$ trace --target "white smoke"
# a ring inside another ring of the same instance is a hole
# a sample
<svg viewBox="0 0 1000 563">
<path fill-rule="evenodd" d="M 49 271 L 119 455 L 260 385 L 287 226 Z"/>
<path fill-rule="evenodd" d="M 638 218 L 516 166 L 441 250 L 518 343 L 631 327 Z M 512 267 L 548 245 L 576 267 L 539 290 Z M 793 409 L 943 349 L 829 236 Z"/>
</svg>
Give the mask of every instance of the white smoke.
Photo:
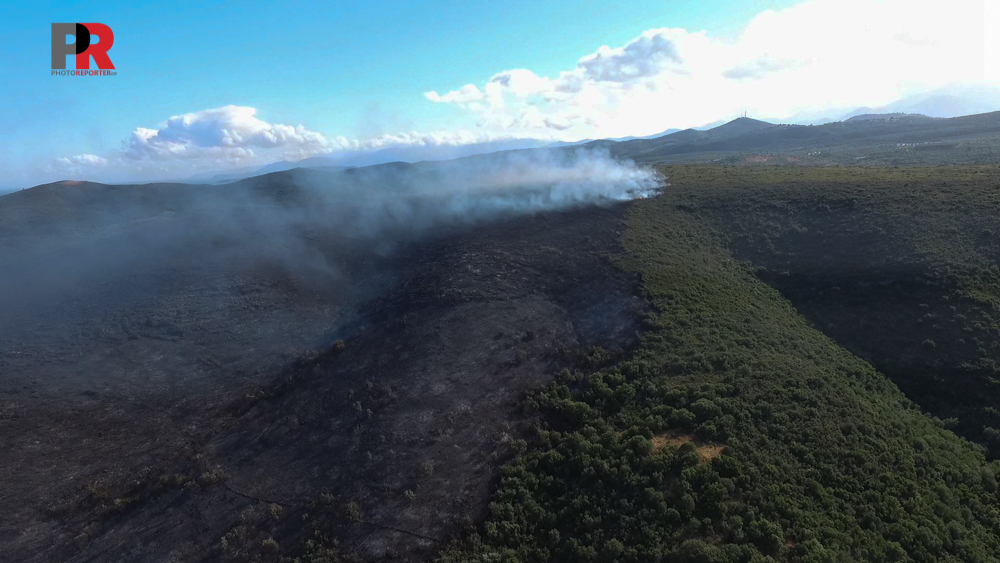
<svg viewBox="0 0 1000 563">
<path fill-rule="evenodd" d="M 337 171 L 299 169 L 256 177 L 227 185 L 205 186 L 178 184 L 111 186 L 82 182 L 52 184 L 4 197 L 0 204 L 0 235 L 6 234 L 9 245 L 0 247 L 0 310 L 30 309 L 31 304 L 70 294 L 76 288 L 97 287 L 106 280 L 170 263 L 184 270 L 184 257 L 191 256 L 191 264 L 215 263 L 256 272 L 261 264 L 277 267 L 292 277 L 322 286 L 333 280 L 354 278 L 348 262 L 369 255 L 385 255 L 404 245 L 479 223 L 584 206 L 606 205 L 656 194 L 664 182 L 654 170 L 614 160 L 605 152 L 573 147 L 502 152 L 443 162 L 397 163 Z M 72 205 L 72 214 L 49 206 Z"/>
<path fill-rule="evenodd" d="M 356 236 L 378 237 L 394 231 L 398 236 L 416 236 L 430 228 L 455 224 L 466 224 L 510 216 L 558 210 L 587 205 L 602 205 L 655 195 L 664 183 L 662 178 L 654 169 L 612 159 L 607 152 L 582 148 L 573 149 L 513 151 L 484 155 L 440 163 L 420 163 L 413 165 L 379 166 L 349 171 L 327 180 L 314 182 L 310 187 L 321 195 L 316 199 L 341 202 L 352 210 L 347 213 L 335 212 Z"/>
</svg>

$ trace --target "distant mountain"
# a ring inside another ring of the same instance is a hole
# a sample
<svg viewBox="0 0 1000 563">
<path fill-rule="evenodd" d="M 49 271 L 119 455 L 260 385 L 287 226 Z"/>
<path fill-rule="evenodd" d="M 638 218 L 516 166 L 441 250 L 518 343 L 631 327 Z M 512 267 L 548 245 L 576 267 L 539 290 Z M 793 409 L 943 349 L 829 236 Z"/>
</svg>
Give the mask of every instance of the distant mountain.
<svg viewBox="0 0 1000 563">
<path fill-rule="evenodd" d="M 675 128 L 671 128 L 661 132 L 649 135 L 643 136 L 630 136 L 618 138 L 613 138 L 608 140 L 619 141 L 626 141 L 640 139 L 650 139 L 657 138 L 672 134 L 680 131 L 680 129 Z"/>
<path fill-rule="evenodd" d="M 842 120 L 840 116 L 843 110 L 834 110 L 838 112 L 832 116 L 826 112 L 831 110 L 824 110 L 821 112 L 814 110 L 800 111 L 786 118 L 770 120 L 788 124 L 811 125 L 819 125 Z"/>
<path fill-rule="evenodd" d="M 921 114 L 932 117 L 953 117 L 994 111 L 1000 108 L 1000 92 L 992 96 L 976 97 L 971 97 L 949 94 L 938 94 L 916 99 L 905 99 L 890 104 L 883 109 L 887 110 Z"/>
<path fill-rule="evenodd" d="M 928 125 L 937 118 L 952 118 L 985 113 L 1000 109 L 1000 85 L 944 89 L 902 99 L 879 108 L 859 108 L 845 114 L 837 121 L 829 118 L 805 119 L 806 113 L 795 114 L 809 125 L 778 124 L 746 117 L 683 130 L 669 129 L 652 135 L 569 142 L 553 142 L 535 139 L 512 139 L 462 145 L 417 145 L 393 147 L 371 151 L 347 151 L 313 157 L 298 161 L 280 161 L 265 166 L 202 174 L 189 178 L 187 182 L 226 183 L 254 176 L 298 168 L 309 168 L 331 170 L 399 162 L 442 161 L 502 151 L 541 148 L 563 148 L 579 146 L 607 149 L 623 157 L 650 161 L 672 155 L 701 152 L 756 151 L 803 146 L 827 146 L 833 143 L 850 142 L 872 135 L 888 134 L 886 130 L 842 129 L 837 125 L 848 124 L 859 126 L 891 122 L 909 126 Z M 899 142 L 914 142 L 908 135 L 914 130 L 903 127 L 895 131 L 901 136 Z"/>
<path fill-rule="evenodd" d="M 793 125 L 779 125 L 747 118 L 740 118 L 705 131 L 689 129 L 654 139 L 611 142 L 606 146 L 613 156 L 630 159 L 639 162 L 657 162 L 673 156 L 702 153 L 762 152 L 855 145 L 859 143 L 889 145 L 900 143 L 933 143 L 985 134 L 1000 134 L 1000 112 L 950 118 L 933 119 L 922 115 L 908 115 L 898 118 L 868 117 L 813 126 Z"/>
<path fill-rule="evenodd" d="M 900 112 L 896 112 L 892 113 L 869 113 L 857 115 L 844 120 L 848 122 L 875 121 L 889 121 L 907 119 L 914 119 L 918 120 L 923 119 L 935 119 L 925 115 Z"/>
<path fill-rule="evenodd" d="M 392 162 L 413 162 L 450 160 L 474 155 L 500 151 L 546 147 L 550 145 L 550 141 L 534 139 L 507 139 L 509 140 L 494 141 L 461 145 L 413 145 L 392 147 L 375 151 L 345 151 L 334 154 L 313 157 L 294 163 L 300 167 L 335 166 L 357 167 L 368 166 Z"/>
<path fill-rule="evenodd" d="M 259 168 L 254 172 L 254 175 L 258 175 L 289 170 L 303 166 L 299 163 L 290 161 L 280 161 L 278 162 L 272 163 Z"/>
<path fill-rule="evenodd" d="M 856 109 L 843 116 L 843 120 L 856 116 L 866 114 L 904 113 L 909 114 L 921 114 L 925 116 L 948 118 L 987 113 L 1000 110 L 1000 85 L 979 85 L 975 86 L 955 86 L 917 95 L 905 97 L 884 106 L 876 108 L 865 107 Z"/>
<path fill-rule="evenodd" d="M 571 142 L 565 141 L 559 141 L 551 143 L 548 147 L 555 148 L 568 147 L 582 145 L 594 142 L 594 139 L 585 139 Z"/>
<path fill-rule="evenodd" d="M 207 183 L 212 184 L 227 183 L 251 177 L 298 168 L 308 168 L 330 170 L 358 167 L 372 166 L 386 163 L 401 162 L 441 161 L 488 153 L 511 150 L 547 147 L 553 144 L 549 141 L 534 139 L 509 139 L 462 145 L 416 145 L 400 146 L 377 150 L 342 151 L 337 153 L 312 157 L 297 161 L 280 161 L 262 166 L 246 167 L 232 170 L 201 173 L 179 181 L 183 183 Z"/>
<path fill-rule="evenodd" d="M 628 136 L 624 137 L 600 139 L 600 140 L 605 141 L 623 142 L 623 141 L 652 139 L 661 137 L 678 132 L 681 129 L 672 128 L 654 134 L 643 136 Z M 548 146 L 555 148 L 582 145 L 595 142 L 595 139 L 584 139 L 584 140 L 569 142 L 560 141 L 551 143 Z"/>
<path fill-rule="evenodd" d="M 767 122 L 745 117 L 740 117 L 722 125 L 704 131 L 708 138 L 730 137 L 744 134 L 752 132 L 757 132 L 771 128 L 776 127 L 776 125 Z"/>
<path fill-rule="evenodd" d="M 645 142 L 649 144 L 656 144 L 660 142 L 673 144 L 711 139 L 727 138 L 776 126 L 773 124 L 750 118 L 741 117 L 731 121 L 722 123 L 717 122 L 701 128 L 691 128 L 682 130 L 676 129 L 669 129 L 659 134 L 642 137 L 629 137 L 618 139 L 606 139 L 602 141 L 615 142 Z"/>
<path fill-rule="evenodd" d="M 180 181 L 186 183 L 207 183 L 211 184 L 228 182 L 259 174 L 260 166 L 249 166 L 223 171 L 214 170 L 197 174 Z M 139 182 L 125 182 L 122 184 L 141 183 Z"/>
<path fill-rule="evenodd" d="M 667 137 L 672 141 L 692 140 L 698 140 L 706 138 L 707 135 L 705 131 L 692 128 L 691 128 L 673 133 Z"/>
<path fill-rule="evenodd" d="M 648 160 L 654 156 L 688 152 L 699 152 L 704 146 L 759 133 L 782 126 L 750 118 L 742 117 L 705 130 L 689 129 L 674 132 L 660 137 L 645 139 L 637 139 L 619 142 L 605 141 L 606 147 L 614 155 L 627 158 Z"/>
</svg>

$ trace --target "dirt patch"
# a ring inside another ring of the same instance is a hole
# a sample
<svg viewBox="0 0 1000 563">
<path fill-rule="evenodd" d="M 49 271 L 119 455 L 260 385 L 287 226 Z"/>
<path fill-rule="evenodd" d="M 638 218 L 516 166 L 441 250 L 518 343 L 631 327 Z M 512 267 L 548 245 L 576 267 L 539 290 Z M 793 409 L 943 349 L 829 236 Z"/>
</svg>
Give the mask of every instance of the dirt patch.
<svg viewBox="0 0 1000 563">
<path fill-rule="evenodd" d="M 666 433 L 660 435 L 654 436 L 651 440 L 654 452 L 660 451 L 666 446 L 680 447 L 688 443 L 695 445 L 702 462 L 708 462 L 722 454 L 724 446 L 713 444 L 708 444 L 698 441 L 693 435 L 677 433 Z"/>
</svg>

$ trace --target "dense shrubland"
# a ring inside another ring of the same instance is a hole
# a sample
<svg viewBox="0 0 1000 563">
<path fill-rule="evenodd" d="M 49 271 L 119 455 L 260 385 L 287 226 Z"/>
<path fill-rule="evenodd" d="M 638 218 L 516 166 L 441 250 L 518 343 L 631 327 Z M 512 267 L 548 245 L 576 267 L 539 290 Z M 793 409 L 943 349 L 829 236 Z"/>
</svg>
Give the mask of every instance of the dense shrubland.
<svg viewBox="0 0 1000 563">
<path fill-rule="evenodd" d="M 636 203 L 623 238 L 622 266 L 641 275 L 647 296 L 657 308 L 634 355 L 608 368 L 563 372 L 553 383 L 529 396 L 525 405 L 543 420 L 525 451 L 506 467 L 488 518 L 477 531 L 442 553 L 444 561 L 852 561 L 991 561 L 1000 553 L 1000 503 L 997 496 L 998 463 L 986 461 L 986 448 L 955 435 L 949 428 L 962 423 L 926 415 L 890 379 L 831 339 L 851 330 L 826 330 L 819 307 L 807 321 L 770 283 L 816 264 L 921 266 L 913 277 L 938 283 L 972 311 L 943 309 L 967 317 L 986 354 L 968 361 L 980 362 L 997 348 L 989 319 L 997 290 L 987 245 L 973 235 L 997 228 L 974 224 L 998 196 L 988 188 L 996 170 L 858 171 L 697 167 L 667 169 L 673 185 L 665 196 Z M 810 231 L 801 206 L 857 209 L 823 228 L 840 244 L 851 244 L 843 229 L 867 233 L 869 248 L 828 248 L 832 256 L 795 260 L 804 249 L 784 240 Z M 918 330 L 913 335 L 917 354 L 939 354 L 952 333 L 941 329 L 933 338 Z M 976 195 L 974 214 L 963 210 L 954 186 Z M 877 264 L 849 261 L 851 253 L 875 256 L 880 250 L 893 253 Z M 863 303 L 837 322 L 860 323 Z M 906 327 L 883 325 L 870 332 L 901 331 Z M 962 215 L 971 218 L 958 225 L 942 225 Z M 866 270 L 858 270 L 855 281 L 862 284 Z M 925 211 L 932 222 L 914 220 Z"/>
<path fill-rule="evenodd" d="M 945 420 L 954 431 L 989 448 L 991 459 L 1000 453 L 1000 410 L 1000 337 L 1000 235 L 1000 168 L 944 167 L 882 170 L 766 168 L 684 167 L 669 170 L 677 182 L 672 196 L 685 203 L 693 216 L 718 228 L 736 257 L 747 260 L 759 278 L 776 288 L 814 325 L 852 352 L 868 360 L 926 412 Z"/>
</svg>

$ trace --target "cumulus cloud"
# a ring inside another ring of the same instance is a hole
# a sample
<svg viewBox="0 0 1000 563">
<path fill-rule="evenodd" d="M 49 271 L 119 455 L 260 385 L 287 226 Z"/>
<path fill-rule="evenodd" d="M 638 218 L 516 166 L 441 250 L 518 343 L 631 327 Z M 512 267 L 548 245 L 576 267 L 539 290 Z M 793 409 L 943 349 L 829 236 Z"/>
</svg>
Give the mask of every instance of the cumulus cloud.
<svg viewBox="0 0 1000 563">
<path fill-rule="evenodd" d="M 308 130 L 301 126 L 268 123 L 256 117 L 256 108 L 228 105 L 223 107 L 173 116 L 157 129 L 137 127 L 123 145 L 123 156 L 134 158 L 161 158 L 222 156 L 238 158 L 253 155 L 255 149 L 286 149 L 301 153 L 316 153 L 327 149 L 332 145 L 322 134 Z"/>
<path fill-rule="evenodd" d="M 902 97 L 954 85 L 986 81 L 987 47 L 990 38 L 1000 34 L 996 18 L 985 18 L 985 0 L 956 0 L 945 5 L 930 0 L 809 0 L 786 9 L 762 11 L 732 40 L 681 28 L 651 29 L 619 47 L 603 46 L 579 59 L 575 66 L 550 77 L 540 76 L 527 69 L 500 71 L 482 86 L 470 84 L 442 95 L 432 91 L 424 95 L 433 102 L 450 103 L 476 115 L 483 129 L 568 140 L 650 134 L 672 127 L 697 126 L 745 111 L 760 117 L 780 119 L 811 111 L 817 113 L 888 104 Z"/>
<path fill-rule="evenodd" d="M 682 63 L 675 44 L 669 37 L 670 30 L 652 30 L 646 32 L 623 47 L 615 49 L 603 46 L 596 52 L 581 59 L 577 65 L 587 78 L 596 81 L 626 82 L 660 73 L 667 62 Z"/>
<path fill-rule="evenodd" d="M 124 142 L 119 156 L 125 159 L 161 161 L 175 161 L 179 159 L 210 159 L 214 161 L 271 161 L 277 158 L 294 159 L 345 151 L 364 151 L 403 146 L 452 146 L 509 139 L 509 135 L 467 130 L 441 130 L 437 131 L 389 133 L 366 139 L 353 139 L 342 136 L 328 138 L 321 134 L 303 127 L 269 123 L 256 117 L 256 108 L 228 105 L 222 107 L 173 116 L 157 129 L 137 127 Z M 449 101 L 458 102 L 462 95 L 474 100 L 474 95 L 467 91 L 463 94 L 449 97 Z M 101 158 L 91 155 L 69 158 L 80 159 L 86 157 Z"/>
</svg>

